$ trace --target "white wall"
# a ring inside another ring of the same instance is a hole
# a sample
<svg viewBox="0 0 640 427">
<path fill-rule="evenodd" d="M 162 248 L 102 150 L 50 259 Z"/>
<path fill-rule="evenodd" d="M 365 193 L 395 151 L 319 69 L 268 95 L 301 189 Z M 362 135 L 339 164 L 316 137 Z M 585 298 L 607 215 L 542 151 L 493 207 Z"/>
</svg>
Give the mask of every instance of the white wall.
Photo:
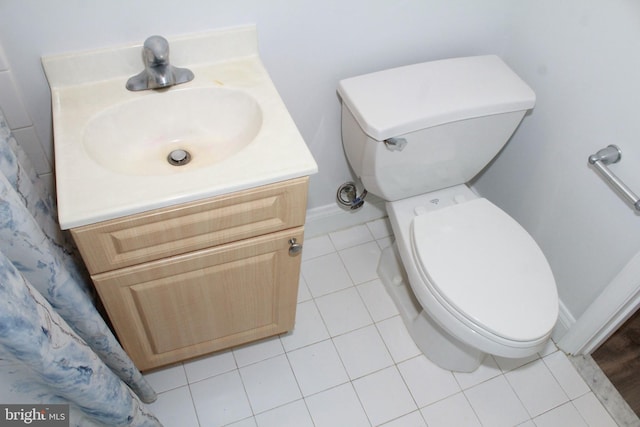
<svg viewBox="0 0 640 427">
<path fill-rule="evenodd" d="M 588 156 L 610 144 L 617 144 L 623 152 L 622 161 L 609 167 L 634 190 L 640 192 L 640 3 L 628 0 L 539 0 L 522 3 L 509 31 L 510 41 L 504 57 L 533 88 L 537 95 L 537 104 L 532 114 L 526 118 L 504 151 L 477 182 L 476 188 L 516 218 L 538 241 L 550 262 L 558 284 L 561 299 L 574 317 L 578 318 L 616 274 L 640 248 L 640 217 L 617 196 L 587 163 Z"/>
<path fill-rule="evenodd" d="M 250 23 L 257 23 L 261 56 L 295 121 L 319 164 L 320 173 L 312 178 L 309 205 L 313 208 L 333 203 L 338 185 L 351 177 L 341 146 L 339 118 L 340 105 L 335 90 L 338 79 L 392 66 L 447 56 L 476 54 L 501 51 L 504 44 L 504 30 L 510 11 L 508 0 L 350 0 L 183 0 L 178 2 L 165 0 L 113 1 L 57 0 L 0 1 L 0 40 L 48 158 L 52 158 L 51 127 L 48 87 L 39 62 L 40 55 L 105 47 L 124 43 L 141 42 L 150 34 L 174 35 Z"/>
</svg>

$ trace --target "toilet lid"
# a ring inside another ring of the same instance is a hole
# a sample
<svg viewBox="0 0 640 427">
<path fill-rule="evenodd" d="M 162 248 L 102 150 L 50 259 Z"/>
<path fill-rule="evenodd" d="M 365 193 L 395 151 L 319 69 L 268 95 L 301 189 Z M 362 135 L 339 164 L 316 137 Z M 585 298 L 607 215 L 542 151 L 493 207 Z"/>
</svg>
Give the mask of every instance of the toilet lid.
<svg viewBox="0 0 640 427">
<path fill-rule="evenodd" d="M 486 199 L 480 198 L 471 201 L 430 212 L 415 217 L 412 224 L 412 244 L 413 254 L 422 276 L 434 296 L 448 309 L 470 321 L 473 325 L 505 339 L 517 341 L 531 341 L 540 338 L 549 333 L 555 324 L 558 314 L 558 300 L 555 282 L 549 266 L 542 252 L 531 236 L 513 219 Z"/>
</svg>

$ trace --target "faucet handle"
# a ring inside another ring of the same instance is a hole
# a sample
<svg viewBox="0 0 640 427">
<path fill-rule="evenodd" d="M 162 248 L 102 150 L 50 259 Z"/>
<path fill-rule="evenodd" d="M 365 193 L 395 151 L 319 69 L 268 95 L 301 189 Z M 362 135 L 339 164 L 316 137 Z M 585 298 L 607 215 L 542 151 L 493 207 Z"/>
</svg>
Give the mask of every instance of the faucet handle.
<svg viewBox="0 0 640 427">
<path fill-rule="evenodd" d="M 165 65 L 169 64 L 169 42 L 162 36 L 155 35 L 147 38 L 143 45 L 143 60 L 145 65 L 153 67 L 154 66 Z"/>
<path fill-rule="evenodd" d="M 171 65 L 169 59 L 169 42 L 162 36 L 154 35 L 146 39 L 143 45 L 142 54 L 142 58 L 145 69 L 138 74 L 128 79 L 125 87 L 129 90 L 134 91 L 163 88 L 187 82 L 193 80 L 194 76 L 193 72 L 185 68 L 179 68 Z"/>
</svg>

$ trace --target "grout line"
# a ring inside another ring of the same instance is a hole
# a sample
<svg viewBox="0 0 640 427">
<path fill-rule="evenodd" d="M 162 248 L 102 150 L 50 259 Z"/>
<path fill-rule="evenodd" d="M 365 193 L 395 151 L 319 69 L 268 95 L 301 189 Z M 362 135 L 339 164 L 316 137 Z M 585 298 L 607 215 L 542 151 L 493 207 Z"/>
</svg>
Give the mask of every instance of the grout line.
<svg viewBox="0 0 640 427">
<path fill-rule="evenodd" d="M 189 395 L 191 399 L 191 405 L 193 409 L 196 419 L 198 426 L 201 426 L 201 424 L 198 412 L 195 404 L 195 400 L 192 392 L 191 387 L 189 383 L 187 383 L 188 391 L 189 391 Z"/>
<path fill-rule="evenodd" d="M 462 390 L 461 393 L 467 403 L 471 409 L 476 418 L 476 419 L 481 426 L 482 424 L 482 423 L 479 415 L 476 410 L 476 409 L 472 404 L 465 392 L 465 390 Z M 494 378 L 496 377 L 491 377 Z"/>
<path fill-rule="evenodd" d="M 527 406 L 522 400 L 520 396 L 514 387 L 509 380 L 506 374 L 508 372 L 513 372 L 523 367 L 533 363 L 537 360 L 539 360 L 539 356 L 538 358 L 530 361 L 522 365 L 512 369 L 506 372 L 503 372 L 502 375 L 504 379 L 524 409 L 528 416 L 529 420 L 533 420 L 534 417 Z M 542 415 L 539 414 L 535 416 Z"/>
</svg>

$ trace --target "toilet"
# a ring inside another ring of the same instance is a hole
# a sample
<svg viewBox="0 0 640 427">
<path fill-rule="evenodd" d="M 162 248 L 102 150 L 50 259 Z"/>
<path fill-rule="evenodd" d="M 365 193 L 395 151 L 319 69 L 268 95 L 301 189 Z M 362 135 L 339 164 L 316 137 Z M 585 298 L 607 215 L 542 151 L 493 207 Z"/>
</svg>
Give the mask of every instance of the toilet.
<svg viewBox="0 0 640 427">
<path fill-rule="evenodd" d="M 413 339 L 424 354 L 441 368 L 462 372 L 474 372 L 487 354 L 508 358 L 526 358 L 545 348 L 558 317 L 558 296 L 554 278 L 545 256 L 531 236 L 511 217 L 488 200 L 479 196 L 467 185 L 501 150 L 526 114 L 535 105 L 535 94 L 497 55 L 487 55 L 442 60 L 395 68 L 339 81 L 338 92 L 342 102 L 342 128 L 343 146 L 350 165 L 368 192 L 384 199 L 396 242 L 382 252 L 378 274 L 395 303 Z"/>
</svg>

